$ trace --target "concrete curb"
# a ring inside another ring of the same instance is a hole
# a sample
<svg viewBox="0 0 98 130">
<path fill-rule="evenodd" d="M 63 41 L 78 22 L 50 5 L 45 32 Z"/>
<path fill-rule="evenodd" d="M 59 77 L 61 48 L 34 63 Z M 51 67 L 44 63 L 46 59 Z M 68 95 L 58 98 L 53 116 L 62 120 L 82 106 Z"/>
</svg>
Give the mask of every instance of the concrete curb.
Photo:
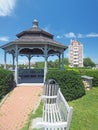
<svg viewBox="0 0 98 130">
<path fill-rule="evenodd" d="M 0 108 L 1 107 L 3 103 L 4 103 L 8 96 L 9 96 L 10 92 L 1 100 L 0 104 Z"/>
<path fill-rule="evenodd" d="M 20 83 L 22 84 L 17 84 L 17 87 L 25 86 L 29 86 L 36 87 L 34 86 L 38 87 L 36 86 L 40 87 L 38 86 L 44 86 L 44 83 Z"/>
</svg>

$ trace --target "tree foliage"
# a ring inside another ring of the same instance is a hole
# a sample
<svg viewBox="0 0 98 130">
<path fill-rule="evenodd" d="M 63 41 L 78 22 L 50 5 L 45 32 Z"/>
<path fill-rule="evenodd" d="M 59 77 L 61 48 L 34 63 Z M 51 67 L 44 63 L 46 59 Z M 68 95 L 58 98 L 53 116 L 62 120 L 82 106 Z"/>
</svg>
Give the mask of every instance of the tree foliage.
<svg viewBox="0 0 98 130">
<path fill-rule="evenodd" d="M 84 67 L 95 67 L 95 63 L 91 60 L 92 59 L 88 57 L 83 59 L 85 60 L 83 61 Z"/>
<path fill-rule="evenodd" d="M 49 60 L 51 61 L 48 61 L 47 65 L 48 63 L 48 68 L 59 68 L 59 60 L 57 59 L 55 61 Z M 36 62 L 35 65 L 32 66 L 35 68 L 44 68 L 44 62 Z M 64 65 L 68 66 L 69 64 L 68 58 L 64 58 Z M 60 66 L 62 66 L 62 60 L 60 60 Z"/>
</svg>

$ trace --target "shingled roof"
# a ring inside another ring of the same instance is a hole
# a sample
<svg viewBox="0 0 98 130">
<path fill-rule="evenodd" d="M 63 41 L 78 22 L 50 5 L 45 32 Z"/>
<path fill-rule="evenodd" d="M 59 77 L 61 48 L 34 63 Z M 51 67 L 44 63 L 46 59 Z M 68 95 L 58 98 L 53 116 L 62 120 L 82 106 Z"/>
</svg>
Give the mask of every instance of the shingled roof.
<svg viewBox="0 0 98 130">
<path fill-rule="evenodd" d="M 53 39 L 53 35 L 39 28 L 38 23 L 38 22 L 39 21 L 35 20 L 34 19 L 32 28 L 29 29 L 21 32 L 19 34 L 15 35 L 19 38 L 23 36 L 27 35 L 31 34 L 29 35 L 35 36 L 35 34 L 39 36 L 45 36 L 51 39 Z"/>
<path fill-rule="evenodd" d="M 39 21 L 35 20 L 34 19 L 33 24 L 32 28 L 31 28 L 27 30 L 25 30 L 16 35 L 17 37 L 17 39 L 2 46 L 0 47 L 3 49 L 8 46 L 15 44 L 19 44 L 17 45 L 22 44 L 47 44 L 59 47 L 63 47 L 61 48 L 65 49 L 68 47 L 66 46 L 65 45 L 58 42 L 53 39 L 54 36 L 51 34 L 39 28 L 38 23 L 38 22 Z"/>
</svg>

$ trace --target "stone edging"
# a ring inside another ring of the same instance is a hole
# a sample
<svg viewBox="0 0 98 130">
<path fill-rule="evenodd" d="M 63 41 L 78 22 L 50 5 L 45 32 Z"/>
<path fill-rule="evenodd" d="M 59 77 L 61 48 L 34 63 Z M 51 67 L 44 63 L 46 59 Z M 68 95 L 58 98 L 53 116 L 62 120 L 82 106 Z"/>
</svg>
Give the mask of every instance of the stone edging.
<svg viewBox="0 0 98 130">
<path fill-rule="evenodd" d="M 9 93 L 1 100 L 0 104 L 0 108 L 1 106 L 5 101 L 9 95 L 11 93 Z"/>
</svg>

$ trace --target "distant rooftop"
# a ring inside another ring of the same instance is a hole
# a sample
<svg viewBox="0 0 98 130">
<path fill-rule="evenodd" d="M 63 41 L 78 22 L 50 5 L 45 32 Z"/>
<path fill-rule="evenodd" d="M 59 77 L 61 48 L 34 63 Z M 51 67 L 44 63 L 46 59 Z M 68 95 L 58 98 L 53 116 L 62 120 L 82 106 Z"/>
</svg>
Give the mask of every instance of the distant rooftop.
<svg viewBox="0 0 98 130">
<path fill-rule="evenodd" d="M 74 44 L 80 45 L 81 43 L 79 41 L 75 40 L 71 40 L 70 43 L 70 45 L 76 45 Z"/>
</svg>

